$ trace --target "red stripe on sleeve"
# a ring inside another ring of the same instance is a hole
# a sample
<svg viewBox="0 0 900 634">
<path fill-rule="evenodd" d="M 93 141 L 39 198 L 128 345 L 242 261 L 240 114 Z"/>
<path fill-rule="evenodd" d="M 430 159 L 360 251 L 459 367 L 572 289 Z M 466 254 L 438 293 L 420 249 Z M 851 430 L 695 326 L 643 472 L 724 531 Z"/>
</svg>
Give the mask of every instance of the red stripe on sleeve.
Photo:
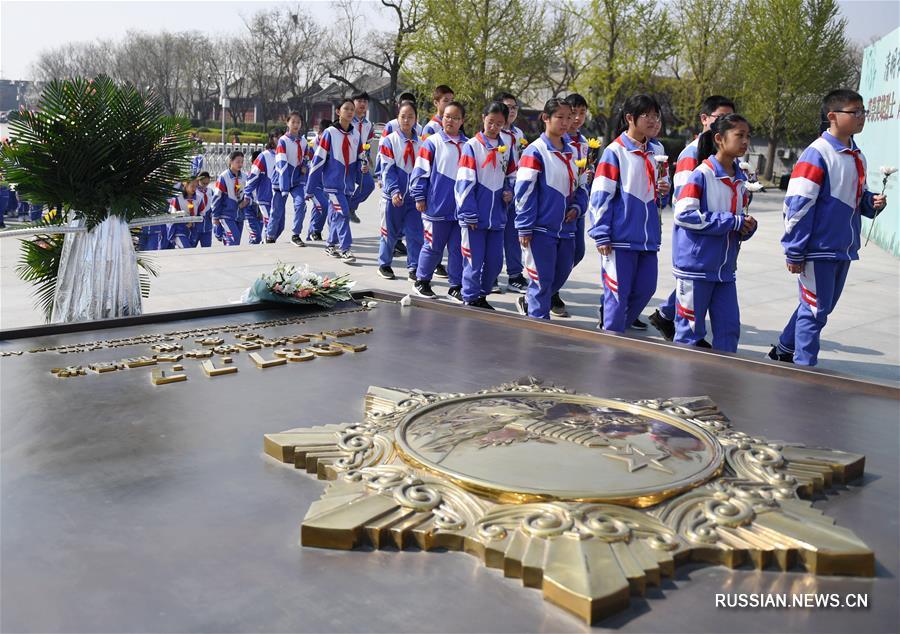
<svg viewBox="0 0 900 634">
<path fill-rule="evenodd" d="M 276 154 L 286 154 L 286 147 L 279 143 L 276 148 Z"/>
<path fill-rule="evenodd" d="M 390 158 L 395 158 L 391 147 L 389 144 L 382 142 L 379 150 L 380 154 L 384 155 Z"/>
<path fill-rule="evenodd" d="M 520 167 L 533 169 L 539 171 L 543 169 L 542 163 L 535 156 L 527 155 L 522 157 L 519 163 Z"/>
<path fill-rule="evenodd" d="M 216 188 L 220 191 L 224 193 L 227 193 L 227 187 L 223 182 L 221 179 L 216 181 Z"/>
<path fill-rule="evenodd" d="M 320 140 L 319 142 L 319 146 L 327 152 L 330 150 L 330 137 L 328 136 L 323 136 Z"/>
<path fill-rule="evenodd" d="M 792 171 L 791 178 L 805 178 L 814 182 L 820 185 L 824 182 L 824 178 L 825 174 L 824 170 L 808 162 L 798 162 Z"/>
<path fill-rule="evenodd" d="M 685 158 L 678 160 L 676 164 L 676 173 L 686 171 L 692 171 L 697 167 L 698 163 L 697 159 L 690 157 L 685 157 Z"/>
<path fill-rule="evenodd" d="M 474 157 L 470 155 L 466 154 L 462 154 L 459 161 L 459 167 L 465 168 L 476 169 L 476 162 Z"/>
<path fill-rule="evenodd" d="M 259 157 L 253 163 L 260 171 L 264 171 L 266 170 L 265 166 L 262 161 Z"/>
<path fill-rule="evenodd" d="M 426 159 L 430 161 L 433 160 L 433 154 L 428 148 L 423 145 L 419 150 L 418 156 Z"/>
<path fill-rule="evenodd" d="M 686 198 L 693 198 L 699 200 L 702 196 L 702 188 L 695 183 L 688 183 L 681 189 L 680 194 L 678 198 L 680 200 Z"/>
<path fill-rule="evenodd" d="M 602 176 L 611 180 L 618 180 L 620 173 L 619 168 L 609 163 L 602 162 L 598 164 L 596 173 L 598 176 Z"/>
</svg>

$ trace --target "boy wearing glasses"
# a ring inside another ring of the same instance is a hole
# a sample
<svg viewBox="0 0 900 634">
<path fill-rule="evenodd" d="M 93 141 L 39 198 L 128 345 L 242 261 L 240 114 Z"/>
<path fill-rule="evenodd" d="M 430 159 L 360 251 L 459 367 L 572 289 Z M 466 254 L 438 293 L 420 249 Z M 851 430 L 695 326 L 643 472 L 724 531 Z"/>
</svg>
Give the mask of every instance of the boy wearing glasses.
<svg viewBox="0 0 900 634">
<path fill-rule="evenodd" d="M 886 196 L 869 193 L 866 186 L 866 160 L 852 138 L 864 129 L 866 113 L 862 97 L 852 90 L 834 90 L 823 99 L 823 113 L 829 128 L 803 152 L 792 172 L 784 203 L 785 233 L 781 241 L 785 252 L 787 268 L 792 274 L 799 274 L 799 303 L 779 339 L 767 356 L 772 359 L 807 366 L 816 366 L 821 331 L 839 299 L 852 260 L 857 260 L 860 243 L 861 213 L 873 219 L 886 205 Z"/>
</svg>

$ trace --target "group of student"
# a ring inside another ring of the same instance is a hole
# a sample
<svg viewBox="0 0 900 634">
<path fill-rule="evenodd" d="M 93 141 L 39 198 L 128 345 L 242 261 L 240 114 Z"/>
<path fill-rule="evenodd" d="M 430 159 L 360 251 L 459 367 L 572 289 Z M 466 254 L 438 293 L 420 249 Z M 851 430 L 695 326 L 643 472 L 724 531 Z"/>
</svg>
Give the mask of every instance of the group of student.
<svg viewBox="0 0 900 634">
<path fill-rule="evenodd" d="M 704 131 L 680 153 L 670 185 L 669 160 L 657 139 L 662 127 L 660 106 L 651 95 L 634 95 L 619 110 L 617 136 L 602 150 L 580 132 L 589 110 L 581 94 L 547 100 L 540 117 L 543 133 L 530 144 L 516 124 L 518 101 L 504 92 L 483 109 L 471 138 L 464 133 L 468 112 L 444 84 L 432 93 L 435 115 L 422 127 L 415 96 L 404 92 L 397 101 L 397 117 L 385 126 L 373 168 L 368 157 L 375 127 L 366 117 L 369 99 L 365 92 L 341 101 L 335 122 L 324 122 L 311 145 L 301 133 L 302 116 L 292 111 L 285 134 L 254 156 L 249 179 L 242 174 L 244 154 L 234 151 L 207 196 L 202 178 L 187 183 L 172 202 L 173 210 L 210 210 L 211 226 L 172 225 L 169 238 L 188 247 L 202 242 L 211 233 L 227 245 L 239 243 L 243 223 L 250 213 L 260 224 L 249 223 L 252 241 L 274 242 L 282 232 L 288 195 L 295 208 L 291 240 L 301 247 L 307 200 L 312 202 L 306 240 L 322 240 L 327 220 L 326 253 L 349 263 L 354 261 L 350 223 L 359 221 L 356 210 L 380 185 L 379 275 L 394 280 L 393 257 L 405 256 L 408 277 L 420 297 L 436 297 L 430 283 L 436 275 L 449 278 L 448 298 L 476 308 L 492 309 L 486 297 L 499 290 L 498 279 L 505 262 L 508 290 L 522 294 L 515 301 L 520 312 L 539 319 L 568 315 L 560 293 L 573 268 L 586 256 L 585 236 L 591 237 L 600 256 L 603 293 L 599 326 L 612 333 L 648 327 L 638 318 L 656 291 L 663 208 L 670 196 L 674 203 L 672 242 L 675 289 L 648 320 L 668 341 L 735 352 L 741 332 L 735 270 L 741 245 L 754 236 L 758 222 L 749 214 L 748 171 L 741 161 L 749 146 L 751 127 L 729 98 L 711 95 L 698 113 Z M 789 272 L 799 274 L 800 301 L 769 358 L 815 366 L 820 332 L 840 296 L 850 261 L 858 259 L 860 214 L 873 217 L 886 206 L 886 198 L 867 191 L 865 161 L 852 137 L 864 127 L 866 112 L 859 94 L 837 89 L 823 99 L 823 118 L 828 128 L 801 156 L 791 175 L 784 206 L 785 230 L 783 241 Z M 712 325 L 712 342 L 706 340 L 707 314 Z"/>
</svg>

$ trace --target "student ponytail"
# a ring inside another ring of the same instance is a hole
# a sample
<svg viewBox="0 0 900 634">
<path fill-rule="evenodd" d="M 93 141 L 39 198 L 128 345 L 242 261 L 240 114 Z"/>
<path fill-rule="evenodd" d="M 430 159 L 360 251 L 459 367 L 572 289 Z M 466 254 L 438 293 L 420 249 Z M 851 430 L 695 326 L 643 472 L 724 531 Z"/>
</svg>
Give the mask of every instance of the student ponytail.
<svg viewBox="0 0 900 634">
<path fill-rule="evenodd" d="M 715 134 L 723 135 L 729 130 L 737 126 L 738 124 L 743 123 L 750 127 L 750 125 L 746 118 L 736 113 L 731 113 L 717 118 L 711 125 L 709 130 L 702 133 L 698 138 L 698 163 L 703 161 L 710 156 L 716 154 L 718 150 L 715 141 Z"/>
</svg>

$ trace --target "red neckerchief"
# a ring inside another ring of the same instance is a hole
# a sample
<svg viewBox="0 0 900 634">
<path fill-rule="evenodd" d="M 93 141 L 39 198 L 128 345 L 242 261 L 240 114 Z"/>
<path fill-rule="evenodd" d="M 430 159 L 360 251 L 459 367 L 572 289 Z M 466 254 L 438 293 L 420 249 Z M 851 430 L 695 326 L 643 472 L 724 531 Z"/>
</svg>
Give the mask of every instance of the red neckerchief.
<svg viewBox="0 0 900 634">
<path fill-rule="evenodd" d="M 719 180 L 729 187 L 732 193 L 731 202 L 731 207 L 730 211 L 733 215 L 737 213 L 737 190 L 738 182 L 733 180 L 727 176 L 721 177 L 716 176 L 716 168 L 708 157 L 704 162 L 713 172 L 715 178 Z"/>
<path fill-rule="evenodd" d="M 403 155 L 403 164 L 414 164 L 415 160 L 415 151 L 413 141 L 405 136 L 402 132 L 398 131 L 398 136 L 401 140 L 405 138 L 405 145 Z"/>
<path fill-rule="evenodd" d="M 849 152 L 852 156 L 854 160 L 857 172 L 858 180 L 857 179 L 856 202 L 857 207 L 862 196 L 866 178 L 864 165 L 860 157 L 860 150 L 858 149 L 847 148 L 845 151 Z"/>
<path fill-rule="evenodd" d="M 495 147 L 490 147 L 482 132 L 479 132 L 477 136 L 488 152 L 488 154 L 481 166 L 482 169 L 490 163 L 493 167 L 497 167 L 497 154 L 499 146 L 499 137 L 498 140 L 498 145 Z"/>
<path fill-rule="evenodd" d="M 570 197 L 574 190 L 575 175 L 572 168 L 571 161 L 571 153 L 567 156 L 561 151 L 550 148 L 552 153 L 560 159 L 565 165 L 568 173 L 569 187 L 568 197 Z"/>
<path fill-rule="evenodd" d="M 343 134 L 342 152 L 345 168 L 345 176 L 349 173 L 350 143 L 349 134 L 353 129 L 352 124 L 346 132 L 338 124 L 333 127 Z"/>
<path fill-rule="evenodd" d="M 649 150 L 642 150 L 639 145 L 636 149 L 629 151 L 642 157 L 644 161 L 648 182 L 648 191 L 654 191 L 654 199 L 658 193 L 658 185 L 656 179 L 656 170 L 653 164 L 650 160 L 651 152 Z M 629 137 L 628 137 L 626 132 L 623 132 L 617 140 L 620 144 L 624 146 L 624 143 L 622 143 L 621 136 L 627 137 L 631 142 L 636 144 L 636 142 Z"/>
</svg>

